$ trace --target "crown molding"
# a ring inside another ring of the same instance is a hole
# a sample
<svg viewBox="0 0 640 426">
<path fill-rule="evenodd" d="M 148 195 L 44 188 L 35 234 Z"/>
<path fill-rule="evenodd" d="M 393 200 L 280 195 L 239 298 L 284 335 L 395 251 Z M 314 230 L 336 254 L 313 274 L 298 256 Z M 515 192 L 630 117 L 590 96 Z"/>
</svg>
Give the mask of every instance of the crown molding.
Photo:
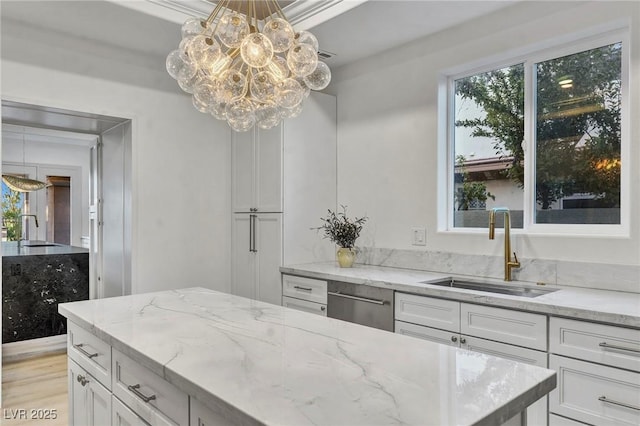
<svg viewBox="0 0 640 426">
<path fill-rule="evenodd" d="M 121 6 L 181 25 L 188 17 L 196 17 L 207 18 L 215 6 L 212 2 L 205 0 L 149 0 L 141 1 L 107 0 Z M 297 0 L 283 9 L 288 20 L 294 25 L 297 30 L 308 30 L 369 0 Z"/>
</svg>

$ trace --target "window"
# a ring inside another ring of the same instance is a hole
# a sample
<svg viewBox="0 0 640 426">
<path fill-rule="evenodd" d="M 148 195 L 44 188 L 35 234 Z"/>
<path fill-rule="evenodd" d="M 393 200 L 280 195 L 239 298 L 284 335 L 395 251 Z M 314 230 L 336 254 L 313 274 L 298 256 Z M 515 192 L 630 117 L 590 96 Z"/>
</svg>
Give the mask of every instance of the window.
<svg viewBox="0 0 640 426">
<path fill-rule="evenodd" d="M 28 213 L 28 197 L 29 193 L 19 192 L 13 190 L 6 185 L 4 181 L 2 183 L 2 241 L 17 241 L 22 238 L 23 234 L 21 215 Z"/>
<path fill-rule="evenodd" d="M 624 46 L 621 33 L 553 50 L 534 53 L 515 62 L 449 77 L 449 112 L 447 121 L 449 132 L 449 228 L 487 228 L 489 209 L 498 206 L 511 209 L 512 227 L 548 231 L 554 226 L 567 232 L 576 232 L 565 225 L 587 226 L 591 231 L 599 225 L 603 233 L 615 231 L 610 227 L 623 224 L 625 182 L 622 178 L 624 144 L 622 135 L 623 111 L 623 93 L 626 88 L 623 60 Z"/>
</svg>

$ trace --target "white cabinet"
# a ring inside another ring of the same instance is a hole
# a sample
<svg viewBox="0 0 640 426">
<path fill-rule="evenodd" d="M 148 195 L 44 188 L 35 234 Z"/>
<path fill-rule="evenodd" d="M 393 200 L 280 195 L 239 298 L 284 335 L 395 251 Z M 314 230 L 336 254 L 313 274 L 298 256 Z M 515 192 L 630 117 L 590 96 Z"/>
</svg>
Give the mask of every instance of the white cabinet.
<svg viewBox="0 0 640 426">
<path fill-rule="evenodd" d="M 546 340 L 547 342 L 546 316 L 500 308 L 464 303 L 456 301 L 396 292 L 395 297 L 395 332 L 406 335 L 434 342 L 488 354 L 546 368 L 547 363 Z M 527 410 L 528 425 L 547 425 L 547 398 L 545 397 L 530 406 Z"/>
<path fill-rule="evenodd" d="M 286 120 L 276 128 L 265 131 L 257 128 L 248 132 L 232 134 L 232 273 L 231 293 L 276 304 L 282 304 L 282 292 L 279 268 L 282 264 L 335 260 L 335 246 L 312 229 L 320 224 L 319 218 L 329 209 L 336 209 L 336 100 L 334 96 L 318 93 L 313 93 L 307 98 L 301 116 Z M 279 219 L 272 215 L 280 212 Z"/>
<path fill-rule="evenodd" d="M 282 263 L 282 214 L 276 213 L 266 213 L 252 214 L 233 214 L 233 236 L 232 251 L 233 255 L 232 286 L 231 290 L 233 294 L 240 296 L 280 305 L 282 294 L 279 268 Z"/>
<path fill-rule="evenodd" d="M 112 395 L 112 426 L 148 426 L 148 424 L 134 412 L 116 397 Z"/>
<path fill-rule="evenodd" d="M 561 416 L 596 425 L 640 425 L 640 330 L 561 318 L 552 317 L 550 321 L 550 367 L 558 372 L 558 385 L 549 395 L 550 411 Z"/>
<path fill-rule="evenodd" d="M 283 149 L 282 124 L 275 128 L 267 130 L 260 129 L 256 126 L 252 130 L 245 132 L 232 132 L 232 165 L 233 177 L 232 181 L 233 189 L 232 194 L 233 212 L 282 212 L 282 159 Z"/>
<path fill-rule="evenodd" d="M 102 426 L 111 424 L 111 392 L 98 382 L 99 381 L 71 359 L 68 359 L 68 389 L 69 411 L 69 424 L 81 426 Z"/>
<path fill-rule="evenodd" d="M 284 274 L 282 276 L 282 293 L 283 291 L 282 305 L 286 307 L 323 316 L 327 316 L 327 281 Z"/>
<path fill-rule="evenodd" d="M 228 426 L 234 424 L 235 422 L 229 420 L 222 414 L 215 411 L 211 408 L 206 406 L 192 396 L 190 399 L 190 426 Z"/>
<path fill-rule="evenodd" d="M 189 396 L 177 387 L 114 348 L 86 330 L 68 320 L 68 378 L 69 424 L 73 426 L 147 426 L 189 426 Z M 103 375 L 104 371 L 109 371 L 109 379 L 98 380 L 90 371 Z M 74 360 L 76 359 L 88 366 L 88 370 Z M 105 360 L 109 361 L 107 368 Z"/>
</svg>

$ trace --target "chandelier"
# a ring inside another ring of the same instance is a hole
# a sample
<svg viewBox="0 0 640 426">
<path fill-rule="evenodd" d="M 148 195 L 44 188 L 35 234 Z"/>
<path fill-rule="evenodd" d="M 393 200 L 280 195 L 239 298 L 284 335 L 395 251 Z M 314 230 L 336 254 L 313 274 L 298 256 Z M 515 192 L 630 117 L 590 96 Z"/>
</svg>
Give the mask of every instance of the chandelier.
<svg viewBox="0 0 640 426">
<path fill-rule="evenodd" d="M 331 78 L 330 68 L 318 59 L 318 42 L 315 36 L 307 31 L 295 32 L 276 0 L 252 0 L 244 1 L 220 0 L 206 20 L 190 18 L 182 26 L 182 39 L 177 49 L 168 54 L 166 61 L 167 71 L 178 83 L 181 89 L 191 94 L 194 107 L 202 113 L 209 113 L 218 119 L 227 121 L 231 128 L 238 132 L 247 131 L 255 125 L 263 129 L 275 127 L 285 118 L 297 117 L 301 112 L 304 99 L 309 96 L 310 90 L 321 90 L 327 87 Z"/>
</svg>

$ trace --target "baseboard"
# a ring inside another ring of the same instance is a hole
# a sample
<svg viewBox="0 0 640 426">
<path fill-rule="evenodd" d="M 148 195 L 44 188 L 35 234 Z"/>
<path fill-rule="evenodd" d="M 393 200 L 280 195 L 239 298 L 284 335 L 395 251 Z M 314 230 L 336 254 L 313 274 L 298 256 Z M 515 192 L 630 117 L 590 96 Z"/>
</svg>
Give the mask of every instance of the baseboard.
<svg viewBox="0 0 640 426">
<path fill-rule="evenodd" d="M 35 357 L 66 352 L 67 338 L 67 334 L 53 336 L 2 344 L 2 363 L 9 363 Z"/>
</svg>

